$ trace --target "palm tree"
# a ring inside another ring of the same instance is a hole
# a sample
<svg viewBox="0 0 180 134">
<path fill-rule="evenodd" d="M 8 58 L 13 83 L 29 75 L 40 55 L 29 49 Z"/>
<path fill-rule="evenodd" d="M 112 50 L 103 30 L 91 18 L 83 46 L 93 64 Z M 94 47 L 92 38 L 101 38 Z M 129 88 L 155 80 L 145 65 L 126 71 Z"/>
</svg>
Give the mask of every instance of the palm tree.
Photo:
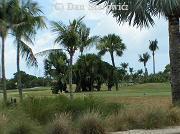
<svg viewBox="0 0 180 134">
<path fill-rule="evenodd" d="M 110 35 L 105 36 L 102 38 L 100 40 L 99 45 L 98 43 L 97 48 L 99 51 L 99 55 L 105 55 L 106 52 L 109 52 L 111 57 L 112 64 L 114 68 L 113 76 L 114 76 L 116 67 L 115 64 L 114 58 L 114 54 L 115 52 L 117 56 L 122 56 L 124 51 L 126 48 L 125 44 L 123 43 L 121 38 L 117 35 L 113 34 L 108 34 Z M 118 90 L 118 84 L 117 80 L 115 80 L 116 82 L 116 90 Z"/>
<path fill-rule="evenodd" d="M 134 70 L 134 68 L 129 68 L 129 71 L 132 77 Z"/>
<path fill-rule="evenodd" d="M 151 52 L 152 50 L 153 62 L 153 71 L 155 75 L 155 51 L 159 49 L 158 45 L 158 41 L 156 40 L 154 41 L 150 41 L 150 45 L 149 48 Z"/>
<path fill-rule="evenodd" d="M 82 88 L 82 91 L 92 91 L 94 90 L 94 86 L 95 82 L 97 85 L 96 87 L 99 92 L 101 87 L 103 76 L 102 78 L 103 71 L 102 66 L 102 62 L 101 57 L 94 54 L 85 54 L 87 55 L 80 56 L 78 60 L 75 65 L 76 67 L 76 73 L 79 73 L 76 75 L 77 85 L 77 91 L 81 91 Z"/>
<path fill-rule="evenodd" d="M 57 52 L 53 52 L 49 53 L 48 57 L 44 60 L 44 66 L 45 72 L 45 76 L 50 76 L 50 78 L 53 78 L 53 84 L 51 90 L 52 88 L 52 93 L 57 94 L 58 94 L 59 90 L 62 92 L 63 91 L 67 92 L 66 89 L 67 86 L 66 85 L 67 82 L 66 82 L 68 74 L 67 72 L 68 70 L 68 62 L 67 57 L 65 53 L 61 51 L 55 51 Z"/>
<path fill-rule="evenodd" d="M 15 38 L 17 45 L 17 66 L 18 82 L 17 82 L 20 99 L 21 102 L 23 98 L 22 91 L 21 81 L 20 68 L 20 55 L 27 61 L 27 65 L 33 66 L 37 66 L 37 61 L 33 53 L 31 48 L 27 45 L 27 42 L 32 44 L 34 42 L 30 39 L 35 35 L 36 32 L 35 31 L 40 28 L 44 28 L 45 26 L 45 24 L 43 20 L 43 17 L 36 14 L 40 14 L 42 12 L 38 6 L 37 3 L 31 2 L 28 1 L 27 3 L 23 2 L 23 5 L 19 5 L 21 4 L 20 1 L 17 1 L 16 5 L 19 9 L 20 10 L 16 12 L 16 16 L 13 20 L 13 23 L 19 25 L 12 27 L 12 33 L 15 37 Z"/>
<path fill-rule="evenodd" d="M 90 28 L 87 28 L 85 24 L 81 24 L 79 32 L 80 38 L 80 43 L 79 47 L 81 55 L 82 57 L 85 48 L 89 47 L 89 46 L 97 41 L 98 37 L 99 36 L 94 36 L 90 37 Z"/>
<path fill-rule="evenodd" d="M 121 65 L 120 65 L 123 72 L 122 79 L 124 81 L 127 74 L 127 69 L 129 65 L 130 64 L 123 62 L 125 63 L 121 63 Z"/>
<path fill-rule="evenodd" d="M 134 68 L 129 68 L 130 75 L 130 79 L 132 83 L 133 82 L 133 78 Z"/>
<path fill-rule="evenodd" d="M 141 69 L 139 70 L 137 70 L 137 74 L 140 75 L 144 74 L 143 73 L 143 70 Z"/>
<path fill-rule="evenodd" d="M 147 63 L 150 58 L 150 56 L 147 52 L 141 55 L 139 55 L 139 62 L 142 62 L 144 65 L 145 75 L 148 75 L 147 64 Z"/>
<path fill-rule="evenodd" d="M 180 101 L 180 72 L 180 53 L 180 46 L 179 48 L 180 42 L 179 26 L 180 8 L 180 1 L 178 0 L 126 0 L 126 5 L 128 5 L 129 10 L 124 11 L 120 10 L 113 10 L 109 11 L 112 12 L 113 16 L 116 17 L 117 21 L 120 23 L 124 22 L 128 22 L 134 26 L 143 27 L 148 27 L 155 24 L 154 21 L 154 17 L 164 16 L 168 21 L 169 23 L 169 42 L 170 52 L 171 74 L 172 99 L 173 103 L 174 104 L 178 104 Z M 89 0 L 98 4 L 100 4 L 104 2 L 108 5 L 112 4 L 113 5 L 117 5 L 124 2 L 123 0 L 118 0 L 114 1 L 110 0 Z"/>
<path fill-rule="evenodd" d="M 2 43 L 1 52 L 1 58 L 2 70 L 1 68 L 2 73 L 2 77 L 3 93 L 3 98 L 5 105 L 7 102 L 7 98 L 6 83 L 5 66 L 5 40 L 6 38 L 11 25 L 12 25 L 11 21 L 9 21 L 13 18 L 14 12 L 13 10 L 16 8 L 14 8 L 10 5 L 14 2 L 12 0 L 6 1 L 8 0 L 3 0 L 1 1 L 0 2 L 0 35 Z"/>
<path fill-rule="evenodd" d="M 70 58 L 69 63 L 69 83 L 70 95 L 71 99 L 73 98 L 72 89 L 72 71 L 73 57 L 75 53 L 79 46 L 80 41 L 79 32 L 80 26 L 84 17 L 77 19 L 75 19 L 68 25 L 67 26 L 65 25 L 61 22 L 52 22 L 52 30 L 57 36 L 55 42 L 56 43 L 58 43 L 64 47 L 65 49 L 69 54 Z"/>
<path fill-rule="evenodd" d="M 121 63 L 121 66 L 124 71 L 126 71 L 127 67 L 128 69 L 129 64 L 124 62 L 125 63 Z"/>
</svg>

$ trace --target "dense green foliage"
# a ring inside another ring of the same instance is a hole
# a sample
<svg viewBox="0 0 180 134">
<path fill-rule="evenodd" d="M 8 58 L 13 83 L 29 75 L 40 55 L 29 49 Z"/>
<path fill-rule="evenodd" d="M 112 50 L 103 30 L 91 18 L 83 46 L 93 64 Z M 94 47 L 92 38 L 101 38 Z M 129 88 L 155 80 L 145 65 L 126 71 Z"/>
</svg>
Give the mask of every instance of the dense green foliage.
<svg viewBox="0 0 180 134">
<path fill-rule="evenodd" d="M 109 64 L 103 61 L 102 61 L 100 57 L 94 54 L 89 54 L 79 57 L 79 58 L 77 62 L 74 66 L 75 73 L 74 78 L 75 81 L 77 86 L 76 88 L 76 92 L 85 91 L 93 91 L 95 87 L 97 91 L 100 91 L 101 89 L 102 84 L 105 83 L 107 84 L 109 88 L 112 88 L 113 84 L 114 86 L 113 76 L 109 76 L 113 73 L 110 73 L 113 71 L 113 67 Z"/>
<path fill-rule="evenodd" d="M 168 67 L 167 65 L 164 71 L 165 72 L 160 72 L 156 74 L 153 74 L 147 75 L 147 71 L 146 67 L 145 67 L 146 73 L 145 71 L 144 75 L 142 70 L 137 70 L 137 71 L 130 67 L 129 66 L 129 71 L 128 68 L 129 64 L 127 63 L 121 63 L 121 67 L 114 68 L 113 66 L 108 63 L 103 61 L 100 56 L 93 54 L 87 54 L 79 57 L 77 61 L 73 66 L 73 83 L 77 85 L 76 86 L 75 92 L 88 91 L 93 91 L 95 90 L 100 91 L 103 84 L 107 85 L 109 91 L 111 91 L 113 86 L 115 85 L 116 81 L 118 81 L 118 84 L 125 83 L 155 83 L 168 82 L 170 78 L 169 73 L 170 75 L 170 71 Z M 68 62 L 66 57 L 67 57 L 65 53 L 58 51 L 59 52 L 55 51 L 50 53 L 48 57 L 45 61 L 45 72 L 46 76 L 52 78 L 52 89 L 55 94 L 59 93 L 59 91 L 63 91 L 68 92 L 67 90 L 68 78 Z M 146 64 L 147 60 L 146 58 L 146 54 L 144 54 L 144 57 L 141 57 L 144 64 L 145 66 Z M 116 75 L 111 75 L 114 73 Z M 145 57 L 145 62 L 144 60 Z"/>
<path fill-rule="evenodd" d="M 22 88 L 26 88 L 41 87 L 45 87 L 50 86 L 51 81 L 47 78 L 33 76 L 33 75 L 26 74 L 26 73 L 22 71 L 20 72 L 21 76 L 21 80 Z M 15 73 L 14 76 L 15 77 L 9 80 L 7 80 L 7 89 L 9 90 L 13 89 L 17 89 L 17 85 L 18 77 L 17 73 Z"/>
</svg>

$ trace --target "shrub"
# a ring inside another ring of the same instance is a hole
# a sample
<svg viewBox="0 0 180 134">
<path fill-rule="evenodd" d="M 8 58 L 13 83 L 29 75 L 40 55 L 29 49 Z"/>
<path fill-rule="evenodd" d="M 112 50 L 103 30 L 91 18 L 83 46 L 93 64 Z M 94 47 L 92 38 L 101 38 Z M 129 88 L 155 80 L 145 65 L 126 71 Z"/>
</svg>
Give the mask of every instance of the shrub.
<svg viewBox="0 0 180 134">
<path fill-rule="evenodd" d="M 89 113 L 84 114 L 84 115 L 80 121 L 80 134 L 105 134 L 105 129 L 104 129 L 102 124 L 100 120 L 100 117 L 98 113 L 91 112 Z"/>
<path fill-rule="evenodd" d="M 162 108 L 156 107 L 141 107 L 141 109 L 134 108 L 130 109 L 122 110 L 117 113 L 115 113 L 106 117 L 106 125 L 109 131 L 119 131 L 133 129 L 147 129 L 162 128 L 165 126 L 176 124 L 180 121 L 180 120 L 177 110 L 172 110 L 168 112 L 167 112 L 168 110 Z"/>
<path fill-rule="evenodd" d="M 19 109 L 23 111 L 28 115 L 34 120 L 36 120 L 42 124 L 46 124 L 47 123 L 55 117 L 53 116 L 57 113 L 72 113 L 72 118 L 75 119 L 80 115 L 85 112 L 90 111 L 97 110 L 105 116 L 111 113 L 113 113 L 125 107 L 122 104 L 106 103 L 99 99 L 95 98 L 91 96 L 83 98 L 77 98 L 73 99 L 73 101 L 68 98 L 68 97 L 61 95 L 60 95 L 56 97 L 47 98 L 49 97 L 29 97 L 25 99 L 21 105 L 19 105 Z"/>
<path fill-rule="evenodd" d="M 113 103 L 104 103 L 104 105 L 101 105 L 101 107 L 100 111 L 106 116 L 113 113 L 117 113 L 121 110 L 125 109 L 125 104 Z"/>
<path fill-rule="evenodd" d="M 166 117 L 167 117 L 166 111 L 160 108 L 159 108 L 151 107 L 153 108 L 149 108 L 145 109 L 141 118 L 142 128 L 149 129 L 160 128 L 164 127 L 167 119 Z"/>
<path fill-rule="evenodd" d="M 135 128 L 139 128 L 138 117 L 138 116 L 137 112 L 131 109 L 125 109 L 127 110 L 122 110 L 116 113 L 114 113 L 106 117 L 106 127 L 107 127 L 109 131 L 122 131 L 131 129 Z"/>
<path fill-rule="evenodd" d="M 179 125 L 180 123 L 180 109 L 176 108 L 170 108 L 167 112 L 167 118 L 166 116 L 167 120 L 166 123 L 168 123 L 166 124 L 170 126 Z"/>
<path fill-rule="evenodd" d="M 23 114 L 19 112 L 19 116 L 18 114 L 12 115 L 10 116 L 14 116 L 9 123 L 7 129 L 7 133 L 10 134 L 41 134 L 42 132 L 42 131 L 37 123 L 33 121 L 27 117 Z"/>
<path fill-rule="evenodd" d="M 48 134 L 70 134 L 70 128 L 71 130 L 70 123 L 70 119 L 71 119 L 69 115 L 65 114 L 60 114 L 62 115 L 57 115 L 55 119 L 52 123 L 49 124 L 48 129 Z"/>
<path fill-rule="evenodd" d="M 71 99 L 68 104 L 65 104 L 64 111 L 64 112 L 68 112 L 72 113 L 73 118 L 75 118 L 79 115 L 80 115 L 85 112 L 89 110 L 90 111 L 96 110 L 100 109 L 101 105 L 103 106 L 104 104 L 99 100 L 93 97 L 85 97 L 87 98 L 82 99 L 84 98 L 77 98 L 72 101 Z"/>
<path fill-rule="evenodd" d="M 29 97 L 25 99 L 24 100 L 20 107 L 18 107 L 33 119 L 36 120 L 42 124 L 45 124 L 50 121 L 53 117 L 55 113 L 55 108 L 53 104 L 56 102 L 53 102 L 53 98 L 48 98 L 44 97 L 40 98 L 36 97 Z"/>
<path fill-rule="evenodd" d="M 8 121 L 8 119 L 5 114 L 0 113 L 0 134 L 4 134 L 5 133 L 5 129 L 7 125 Z"/>
</svg>

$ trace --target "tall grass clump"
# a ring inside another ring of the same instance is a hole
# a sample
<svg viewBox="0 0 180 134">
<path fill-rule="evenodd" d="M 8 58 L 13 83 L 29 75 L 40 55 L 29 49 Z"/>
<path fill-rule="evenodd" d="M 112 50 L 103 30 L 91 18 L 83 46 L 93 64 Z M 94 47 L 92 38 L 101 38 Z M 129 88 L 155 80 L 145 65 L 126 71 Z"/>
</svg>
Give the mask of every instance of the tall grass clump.
<svg viewBox="0 0 180 134">
<path fill-rule="evenodd" d="M 145 109 L 140 117 L 141 117 L 139 121 L 141 121 L 141 124 L 142 128 L 147 129 L 149 129 L 162 128 L 166 126 L 167 115 L 167 111 L 166 110 L 159 107 L 151 107 L 153 108 L 149 108 Z"/>
<path fill-rule="evenodd" d="M 96 98 L 92 97 L 89 97 L 85 98 L 76 98 L 72 101 L 71 99 L 68 104 L 65 104 L 64 109 L 63 113 L 64 112 L 68 112 L 72 113 L 73 118 L 75 118 L 82 114 L 83 113 L 89 110 L 89 111 L 101 109 L 99 108 L 104 105 L 102 101 L 101 101 Z"/>
<path fill-rule="evenodd" d="M 28 115 L 34 120 L 37 120 L 39 123 L 44 124 L 48 123 L 53 117 L 55 113 L 55 109 L 54 104 L 55 103 L 53 98 L 43 97 L 40 98 L 36 97 L 30 97 L 26 98 L 20 106 L 19 108 L 23 111 Z"/>
<path fill-rule="evenodd" d="M 179 125 L 180 123 L 180 109 L 178 108 L 168 108 L 168 109 L 160 107 L 143 107 L 139 108 L 132 108 L 121 110 L 117 113 L 114 113 L 106 117 L 106 126 L 109 132 L 110 131 L 121 131 L 133 129 L 150 129 L 163 128 L 168 126 L 172 126 Z"/>
<path fill-rule="evenodd" d="M 71 118 L 69 114 L 59 114 L 61 115 L 56 115 L 55 119 L 49 124 L 47 128 L 48 128 L 47 132 L 49 133 L 47 134 L 71 134 Z"/>
<path fill-rule="evenodd" d="M 5 132 L 6 127 L 8 122 L 8 118 L 5 114 L 1 113 L 0 114 L 0 134 L 4 134 Z"/>
<path fill-rule="evenodd" d="M 167 115 L 166 120 L 167 118 L 166 123 L 169 127 L 170 126 L 180 125 L 180 109 L 176 107 L 172 108 L 171 108 L 167 110 Z"/>
<path fill-rule="evenodd" d="M 139 128 L 138 117 L 138 116 L 140 113 L 131 109 L 127 109 L 123 110 L 118 111 L 120 112 L 114 113 L 106 117 L 106 126 L 109 132 L 110 131 L 123 131 L 135 128 Z"/>
<path fill-rule="evenodd" d="M 7 130 L 7 134 L 43 134 L 42 129 L 39 125 L 39 124 L 32 120 L 27 116 L 23 113 L 19 111 L 11 111 L 10 119 L 11 119 L 8 124 L 7 128 L 6 132 Z"/>
<path fill-rule="evenodd" d="M 48 98 L 49 97 L 29 97 L 25 99 L 24 100 L 23 102 L 18 108 L 23 111 L 28 115 L 34 120 L 36 120 L 42 124 L 46 124 L 51 121 L 54 117 L 55 114 L 62 113 L 70 113 L 72 114 L 72 118 L 75 119 L 80 115 L 85 112 L 88 111 L 98 110 L 101 113 L 105 115 L 108 115 L 109 113 L 113 113 L 123 108 L 121 104 L 106 103 L 101 99 L 96 98 L 92 96 L 87 97 L 83 98 L 76 98 L 72 100 L 71 101 L 68 97 L 61 95 L 60 96 Z"/>
<path fill-rule="evenodd" d="M 105 130 L 102 123 L 100 119 L 100 115 L 98 113 L 94 112 L 89 112 L 85 114 L 81 117 L 79 127 L 80 134 L 105 134 Z"/>
</svg>

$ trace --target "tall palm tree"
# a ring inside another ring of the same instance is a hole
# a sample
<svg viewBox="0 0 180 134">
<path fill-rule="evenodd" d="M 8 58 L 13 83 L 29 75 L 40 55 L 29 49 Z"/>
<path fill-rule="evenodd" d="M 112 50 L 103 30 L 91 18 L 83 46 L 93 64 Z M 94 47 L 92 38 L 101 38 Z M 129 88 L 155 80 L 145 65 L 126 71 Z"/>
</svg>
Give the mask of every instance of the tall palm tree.
<svg viewBox="0 0 180 134">
<path fill-rule="evenodd" d="M 75 53 L 79 46 L 80 41 L 79 32 L 80 26 L 84 17 L 78 19 L 74 19 L 69 25 L 65 25 L 61 22 L 52 22 L 52 32 L 54 32 L 57 36 L 55 42 L 56 43 L 58 43 L 64 47 L 69 54 L 70 58 L 69 63 L 69 83 L 70 95 L 71 99 L 73 98 L 72 89 L 72 71 L 73 57 Z"/>
<path fill-rule="evenodd" d="M 17 82 L 20 99 L 21 102 L 23 98 L 21 82 L 20 67 L 20 54 L 26 60 L 28 65 L 35 66 L 37 66 L 37 61 L 33 53 L 32 49 L 28 46 L 27 42 L 32 44 L 34 42 L 30 39 L 35 35 L 37 29 L 46 27 L 42 16 L 40 16 L 38 15 L 42 12 L 38 6 L 37 3 L 28 1 L 29 2 L 23 2 L 23 4 L 21 4 L 19 0 L 15 0 L 14 0 L 14 5 L 12 6 L 15 6 L 20 10 L 16 11 L 16 14 L 13 20 L 12 20 L 14 24 L 18 24 L 16 26 L 12 27 L 12 32 L 15 37 L 16 42 L 17 46 L 17 66 L 18 82 Z M 15 2 L 16 1 L 16 4 Z"/>
<path fill-rule="evenodd" d="M 124 22 L 128 22 L 134 26 L 143 27 L 148 27 L 155 24 L 154 21 L 154 17 L 164 16 L 168 21 L 169 23 L 169 43 L 171 70 L 171 80 L 172 94 L 172 98 L 173 104 L 178 104 L 180 101 L 180 61 L 180 46 L 179 48 L 180 42 L 179 26 L 180 10 L 180 1 L 178 0 L 126 0 L 126 4 L 129 6 L 129 10 L 124 11 L 120 10 L 113 10 L 109 11 L 112 12 L 113 16 L 116 17 L 117 21 L 120 23 Z M 117 5 L 120 3 L 124 3 L 124 1 L 122 0 L 118 0 L 114 1 L 110 0 L 89 0 L 98 4 L 100 4 L 106 2 L 107 5 Z"/>
<path fill-rule="evenodd" d="M 145 74 L 146 75 L 148 75 L 147 64 L 147 63 L 150 58 L 150 56 L 147 52 L 141 55 L 139 55 L 139 62 L 142 62 L 144 66 Z"/>
<path fill-rule="evenodd" d="M 152 50 L 153 62 L 153 69 L 154 75 L 156 73 L 155 68 L 155 51 L 159 49 L 158 45 L 158 41 L 156 40 L 154 41 L 150 41 L 150 45 L 149 48 L 151 52 Z"/>
<path fill-rule="evenodd" d="M 79 47 L 81 55 L 82 57 L 85 48 L 89 47 L 91 44 L 96 43 L 96 42 L 98 38 L 98 36 L 94 36 L 90 37 L 90 28 L 87 28 L 85 24 L 82 24 L 80 27 L 79 33 L 80 37 L 80 43 Z"/>
<path fill-rule="evenodd" d="M 3 1 L 0 1 L 0 34 L 2 47 L 1 48 L 1 61 L 2 67 L 1 72 L 2 70 L 2 77 L 3 93 L 3 97 L 4 103 L 7 103 L 7 98 L 6 83 L 5 66 L 5 40 L 6 38 L 11 25 L 12 25 L 11 21 L 9 21 L 13 18 L 14 12 L 13 10 L 16 8 L 12 8 L 11 4 L 13 3 L 13 0 L 8 0 L 10 1 L 5 0 L 1 0 Z"/>
<path fill-rule="evenodd" d="M 123 43 L 121 38 L 117 35 L 113 34 L 108 34 L 110 35 L 104 36 L 104 37 L 100 39 L 98 46 L 97 44 L 97 48 L 99 51 L 99 55 L 105 55 L 106 52 L 110 52 L 109 53 L 111 57 L 112 64 L 114 68 L 113 76 L 114 76 L 116 67 L 114 59 L 114 54 L 116 53 L 117 56 L 122 56 L 124 51 L 126 48 L 125 44 Z M 115 80 L 116 82 L 116 90 L 118 90 L 118 84 L 117 80 Z"/>
</svg>

